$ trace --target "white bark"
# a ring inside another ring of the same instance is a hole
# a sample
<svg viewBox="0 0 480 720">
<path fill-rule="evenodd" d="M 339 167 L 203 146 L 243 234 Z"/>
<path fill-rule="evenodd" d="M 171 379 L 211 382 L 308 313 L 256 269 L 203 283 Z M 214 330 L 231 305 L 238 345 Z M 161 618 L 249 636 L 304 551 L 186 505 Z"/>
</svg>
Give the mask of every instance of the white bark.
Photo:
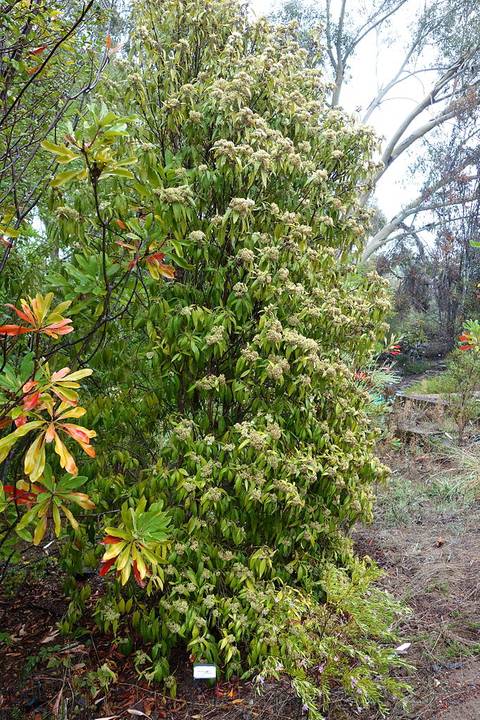
<svg viewBox="0 0 480 720">
<path fill-rule="evenodd" d="M 362 258 L 365 261 L 380 248 L 397 238 L 393 235 L 403 224 L 407 218 L 420 212 L 426 212 L 453 206 L 458 205 L 464 205 L 478 199 L 478 195 L 475 194 L 467 198 L 458 198 L 446 203 L 440 202 L 426 203 L 426 198 L 434 192 L 450 182 L 450 178 L 438 183 L 430 192 L 421 194 L 411 203 L 404 208 L 393 218 L 382 227 L 369 241 L 364 250 Z"/>
</svg>

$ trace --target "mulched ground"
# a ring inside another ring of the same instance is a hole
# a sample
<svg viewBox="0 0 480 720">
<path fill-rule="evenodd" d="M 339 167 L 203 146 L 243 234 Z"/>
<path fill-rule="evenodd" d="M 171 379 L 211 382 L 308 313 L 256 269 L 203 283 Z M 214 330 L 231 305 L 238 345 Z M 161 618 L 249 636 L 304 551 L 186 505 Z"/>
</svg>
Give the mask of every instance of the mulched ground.
<svg viewBox="0 0 480 720">
<path fill-rule="evenodd" d="M 27 576 L 14 592 L 0 597 L 0 720 L 43 720 L 54 717 L 62 720 L 127 719 L 146 717 L 152 720 L 264 720 L 300 720 L 303 716 L 301 705 L 287 682 L 266 683 L 260 696 L 251 683 L 221 682 L 212 688 L 205 682 L 193 681 L 191 664 L 186 657 L 178 657 L 174 671 L 178 683 L 176 699 L 168 697 L 147 682 L 139 681 L 131 660 L 122 655 L 108 637 L 103 637 L 89 620 L 83 620 L 83 633 L 76 641 L 62 636 L 56 627 L 69 605 L 61 590 L 61 582 L 52 569 L 45 579 L 35 580 Z M 119 678 L 108 692 L 99 691 L 93 699 L 87 674 L 106 662 Z M 97 591 L 91 596 L 94 603 Z"/>
</svg>

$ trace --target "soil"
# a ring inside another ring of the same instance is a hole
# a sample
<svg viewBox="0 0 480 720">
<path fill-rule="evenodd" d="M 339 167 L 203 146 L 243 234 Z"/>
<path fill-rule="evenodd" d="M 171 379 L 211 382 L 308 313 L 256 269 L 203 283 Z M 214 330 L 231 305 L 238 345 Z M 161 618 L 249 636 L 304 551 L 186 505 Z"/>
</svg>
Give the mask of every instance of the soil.
<svg viewBox="0 0 480 720">
<path fill-rule="evenodd" d="M 355 538 L 359 554 L 372 556 L 384 570 L 383 586 L 411 607 L 411 616 L 399 630 L 402 643 L 411 643 L 406 657 L 418 670 L 410 680 L 414 688 L 406 707 L 393 705 L 387 717 L 397 720 L 479 720 L 480 716 L 480 503 L 475 492 L 480 483 L 473 472 L 459 484 L 462 471 L 456 459 L 446 458 L 444 453 L 409 444 L 406 450 L 388 451 L 385 461 L 395 470 L 388 488 L 380 491 L 376 519 L 372 527 L 356 529 Z M 75 638 L 64 638 L 56 627 L 67 608 L 60 578 L 56 574 L 55 561 L 30 559 L 31 570 L 25 574 L 23 581 L 8 585 L 0 599 L 0 720 L 90 720 L 101 719 L 122 720 L 145 716 L 154 720 L 300 720 L 306 717 L 287 682 L 267 684 L 260 697 L 250 683 L 220 683 L 214 688 L 191 681 L 191 665 L 185 657 L 176 658 L 176 673 L 179 683 L 176 699 L 169 698 L 137 678 L 130 659 L 123 656 L 110 638 L 99 635 L 90 616 L 83 620 L 83 633 Z M 107 693 L 101 689 L 92 701 L 90 672 L 107 661 L 118 677 Z M 327 720 L 379 720 L 382 716 L 376 712 L 352 710 L 338 698 Z M 102 589 L 100 584 L 93 592 L 92 605 Z"/>
</svg>

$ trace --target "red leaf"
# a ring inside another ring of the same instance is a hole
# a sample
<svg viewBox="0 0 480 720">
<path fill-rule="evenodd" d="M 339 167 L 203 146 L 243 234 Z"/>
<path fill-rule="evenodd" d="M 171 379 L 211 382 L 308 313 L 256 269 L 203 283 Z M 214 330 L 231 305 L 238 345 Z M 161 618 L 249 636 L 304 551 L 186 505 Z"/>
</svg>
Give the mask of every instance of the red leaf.
<svg viewBox="0 0 480 720">
<path fill-rule="evenodd" d="M 47 47 L 47 45 L 43 45 L 41 46 L 40 46 L 31 51 L 30 50 L 30 54 L 35 55 L 39 55 L 43 53 L 43 52 Z"/>
<path fill-rule="evenodd" d="M 22 490 L 17 489 L 15 486 L 9 485 L 5 485 L 4 490 L 10 498 L 14 502 L 19 505 L 29 505 L 33 504 L 36 500 L 35 494 Z"/>
<path fill-rule="evenodd" d="M 151 263 L 157 261 L 161 263 L 162 263 L 165 258 L 165 253 L 159 252 L 155 252 L 157 253 L 153 253 L 147 257 L 147 262 Z"/>
<path fill-rule="evenodd" d="M 110 558 L 112 559 L 106 561 L 101 564 L 99 572 L 100 576 L 105 576 L 109 571 L 114 563 L 116 558 Z"/>
<path fill-rule="evenodd" d="M 108 544 L 116 544 L 122 542 L 122 539 L 109 535 L 107 535 L 101 542 L 101 544 L 107 545 Z"/>
<path fill-rule="evenodd" d="M 27 328 L 17 325 L 2 325 L 0 328 L 0 335 L 15 336 L 28 333 L 32 331 L 31 329 Z"/>
<path fill-rule="evenodd" d="M 23 408 L 25 411 L 29 411 L 35 408 L 38 404 L 40 400 L 40 392 L 35 392 L 25 397 L 23 403 Z"/>
</svg>

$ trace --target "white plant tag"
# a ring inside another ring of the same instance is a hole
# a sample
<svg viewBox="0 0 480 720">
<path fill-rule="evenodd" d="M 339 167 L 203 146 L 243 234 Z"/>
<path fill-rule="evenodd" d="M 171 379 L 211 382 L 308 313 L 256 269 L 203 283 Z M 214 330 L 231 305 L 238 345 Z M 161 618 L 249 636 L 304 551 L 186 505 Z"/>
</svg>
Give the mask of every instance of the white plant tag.
<svg viewBox="0 0 480 720">
<path fill-rule="evenodd" d="M 216 665 L 200 664 L 194 664 L 193 669 L 193 675 L 194 679 L 216 679 Z"/>
</svg>

